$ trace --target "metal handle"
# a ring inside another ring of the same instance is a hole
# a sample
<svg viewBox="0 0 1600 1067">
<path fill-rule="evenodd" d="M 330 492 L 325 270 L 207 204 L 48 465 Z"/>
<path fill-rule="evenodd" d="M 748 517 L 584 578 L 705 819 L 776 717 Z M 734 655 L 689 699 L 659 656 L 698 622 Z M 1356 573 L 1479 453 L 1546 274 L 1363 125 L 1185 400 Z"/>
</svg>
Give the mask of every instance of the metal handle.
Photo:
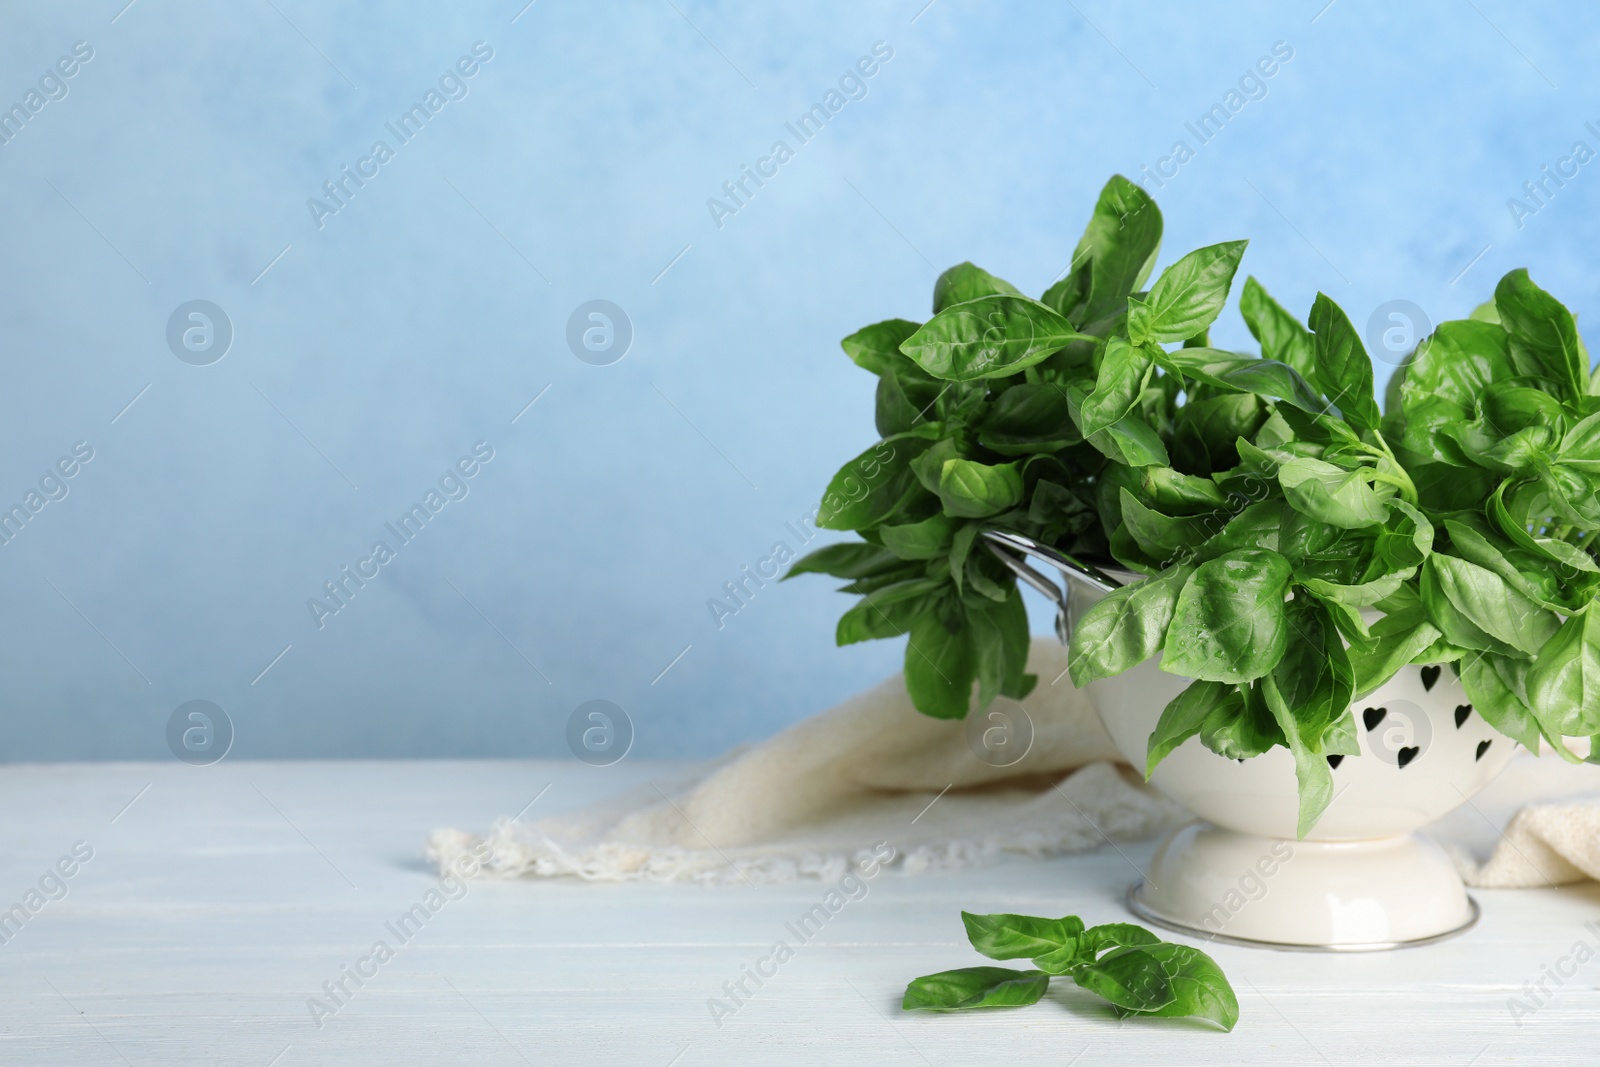
<svg viewBox="0 0 1600 1067">
<path fill-rule="evenodd" d="M 1048 598 L 1056 605 L 1057 615 L 1055 627 L 1057 635 L 1063 644 L 1069 643 L 1071 635 L 1070 607 L 1073 582 L 1083 583 L 1103 593 L 1107 593 L 1121 587 L 1123 583 L 1096 567 L 1079 561 L 1060 551 L 1021 535 L 997 530 L 987 530 L 982 533 L 989 551 L 1022 580 Z M 1025 561 L 1029 557 L 1045 562 L 1060 572 L 1062 579 L 1060 586 Z"/>
</svg>

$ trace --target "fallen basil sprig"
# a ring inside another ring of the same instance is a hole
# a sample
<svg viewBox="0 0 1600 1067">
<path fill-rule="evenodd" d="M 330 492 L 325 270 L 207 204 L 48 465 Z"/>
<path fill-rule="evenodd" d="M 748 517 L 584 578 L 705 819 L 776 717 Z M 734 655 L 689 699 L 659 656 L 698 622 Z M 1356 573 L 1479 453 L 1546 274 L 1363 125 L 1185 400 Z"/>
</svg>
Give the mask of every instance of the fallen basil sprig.
<svg viewBox="0 0 1600 1067">
<path fill-rule="evenodd" d="M 1109 1001 L 1119 1014 L 1209 1019 L 1230 1032 L 1238 1020 L 1238 1000 L 1220 968 L 1209 956 L 1191 947 L 1161 941 L 1151 932 L 1133 924 L 1113 923 L 1087 928 L 1077 916 L 1051 919 L 1009 914 L 978 915 L 961 912 L 969 939 L 976 950 L 996 960 L 1029 958 L 1036 969 L 1024 970 L 987 966 L 964 968 L 919 977 L 908 985 L 901 1008 L 946 1011 L 1030 1005 L 1042 999 L 1052 977 L 1064 977 Z"/>
</svg>

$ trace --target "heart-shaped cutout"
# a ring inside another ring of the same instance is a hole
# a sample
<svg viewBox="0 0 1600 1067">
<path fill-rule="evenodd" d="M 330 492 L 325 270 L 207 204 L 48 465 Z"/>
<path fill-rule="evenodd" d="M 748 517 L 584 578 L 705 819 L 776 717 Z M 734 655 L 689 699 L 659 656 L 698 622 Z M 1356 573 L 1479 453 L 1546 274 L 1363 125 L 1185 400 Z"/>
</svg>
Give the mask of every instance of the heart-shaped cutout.
<svg viewBox="0 0 1600 1067">
<path fill-rule="evenodd" d="M 1375 729 L 1383 720 L 1387 713 L 1387 709 L 1382 707 L 1376 708 L 1369 707 L 1364 710 L 1362 714 L 1364 724 L 1367 731 Z"/>
<path fill-rule="evenodd" d="M 1426 691 L 1430 691 L 1438 681 L 1442 671 L 1442 667 L 1438 665 L 1426 666 L 1421 669 L 1421 678 Z"/>
<path fill-rule="evenodd" d="M 1458 729 L 1462 727 L 1472 712 L 1473 708 L 1471 704 L 1464 704 L 1456 707 L 1454 714 L 1455 724 Z"/>
<path fill-rule="evenodd" d="M 1328 763 L 1331 769 L 1337 769 L 1345 757 L 1343 754 L 1333 754 L 1326 757 Z"/>
<path fill-rule="evenodd" d="M 1493 739 L 1485 739 L 1478 744 L 1475 755 L 1475 762 L 1481 759 L 1489 748 Z"/>
<path fill-rule="evenodd" d="M 1399 768 L 1404 768 L 1415 759 L 1420 752 L 1419 746 L 1407 746 L 1399 749 L 1397 764 Z"/>
</svg>

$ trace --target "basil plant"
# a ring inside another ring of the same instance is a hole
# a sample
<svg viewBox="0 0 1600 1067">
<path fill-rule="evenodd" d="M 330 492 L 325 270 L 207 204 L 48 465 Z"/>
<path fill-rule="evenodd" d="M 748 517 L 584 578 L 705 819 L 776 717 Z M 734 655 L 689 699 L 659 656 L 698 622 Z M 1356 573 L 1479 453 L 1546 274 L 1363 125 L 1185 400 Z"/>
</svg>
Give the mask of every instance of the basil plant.
<svg viewBox="0 0 1600 1067">
<path fill-rule="evenodd" d="M 1138 575 L 1078 619 L 1068 658 L 1075 685 L 1113 676 L 1159 654 L 1161 669 L 1194 680 L 1164 711 L 1149 744 L 1147 773 L 1190 736 L 1225 758 L 1247 759 L 1282 745 L 1295 756 L 1303 835 L 1333 797 L 1330 758 L 1358 754 L 1352 704 L 1409 664 L 1451 665 L 1487 722 L 1532 749 L 1544 738 L 1570 759 L 1561 737 L 1600 734 L 1600 612 L 1589 611 L 1600 585 L 1600 386 L 1570 313 L 1517 270 L 1469 320 L 1443 323 L 1393 375 L 1380 413 L 1370 358 L 1345 312 L 1319 293 L 1304 324 L 1247 277 L 1238 307 L 1261 355 L 1211 348 L 1207 333 L 1226 303 L 1246 242 L 1224 242 L 1187 253 L 1150 281 L 1162 234 L 1162 214 L 1143 190 L 1118 175 L 1104 187 L 1066 276 L 1035 299 L 968 262 L 939 276 L 929 321 L 886 320 L 845 338 L 845 353 L 878 378 L 875 415 L 880 441 L 841 468 L 824 493 L 817 524 L 860 536 L 802 557 L 788 572 L 831 574 L 859 599 L 838 622 L 838 644 L 906 634 L 905 684 L 917 709 L 947 719 L 1029 691 L 1027 619 L 1014 576 L 976 542 L 986 528 L 1023 534 L 1089 563 Z"/>
</svg>

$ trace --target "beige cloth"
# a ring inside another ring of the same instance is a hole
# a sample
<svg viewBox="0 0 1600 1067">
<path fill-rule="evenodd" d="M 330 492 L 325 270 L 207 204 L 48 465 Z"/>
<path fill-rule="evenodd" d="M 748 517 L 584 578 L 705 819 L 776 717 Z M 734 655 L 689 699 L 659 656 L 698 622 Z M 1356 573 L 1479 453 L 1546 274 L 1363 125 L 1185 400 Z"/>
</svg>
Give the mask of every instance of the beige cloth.
<svg viewBox="0 0 1600 1067">
<path fill-rule="evenodd" d="M 1012 766 L 994 767 L 1004 756 L 981 757 L 985 729 L 997 743 L 1005 738 L 1006 721 L 978 715 L 976 723 L 934 720 L 916 712 L 898 675 L 751 748 L 730 754 L 674 783 L 658 782 L 576 813 L 551 817 L 531 825 L 501 820 L 484 839 L 462 831 L 437 831 L 428 840 L 428 857 L 443 867 L 486 839 L 494 856 L 481 873 L 487 877 L 575 875 L 596 880 L 780 881 L 800 877 L 839 878 L 851 863 L 893 848 L 895 863 L 910 871 L 975 866 L 1005 854 L 1056 855 L 1144 837 L 1184 819 L 1180 809 L 1110 762 L 1120 758 L 1085 696 L 1064 677 L 1067 656 L 1058 641 L 1034 640 L 1028 666 L 1041 680 L 1022 702 L 999 701 L 989 711 L 1010 717 L 1013 740 L 1032 722 L 1032 746 Z"/>
<path fill-rule="evenodd" d="M 896 864 L 911 872 L 978 866 L 1008 853 L 1047 857 L 1144 837 L 1187 820 L 1181 809 L 1142 784 L 1120 759 L 1086 697 L 1065 678 L 1066 652 L 1055 640 L 1039 638 L 1030 647 L 1029 669 L 1041 677 L 1033 694 L 1020 703 L 1000 700 L 989 711 L 1010 716 L 1014 730 L 1031 721 L 1034 737 L 1025 757 L 1005 768 L 980 758 L 982 731 L 1005 726 L 986 714 L 966 723 L 930 719 L 915 712 L 898 675 L 749 749 L 738 750 L 671 781 L 657 781 L 585 809 L 529 824 L 501 819 L 485 838 L 458 830 L 439 830 L 429 837 L 427 855 L 443 869 L 487 841 L 493 854 L 479 876 L 509 878 L 571 875 L 601 881 L 645 880 L 720 883 L 842 877 L 852 863 L 883 862 L 887 844 Z M 1488 790 L 1431 829 L 1445 843 L 1469 885 L 1487 888 L 1538 887 L 1600 877 L 1600 766 L 1572 766 L 1523 754 Z"/>
</svg>

